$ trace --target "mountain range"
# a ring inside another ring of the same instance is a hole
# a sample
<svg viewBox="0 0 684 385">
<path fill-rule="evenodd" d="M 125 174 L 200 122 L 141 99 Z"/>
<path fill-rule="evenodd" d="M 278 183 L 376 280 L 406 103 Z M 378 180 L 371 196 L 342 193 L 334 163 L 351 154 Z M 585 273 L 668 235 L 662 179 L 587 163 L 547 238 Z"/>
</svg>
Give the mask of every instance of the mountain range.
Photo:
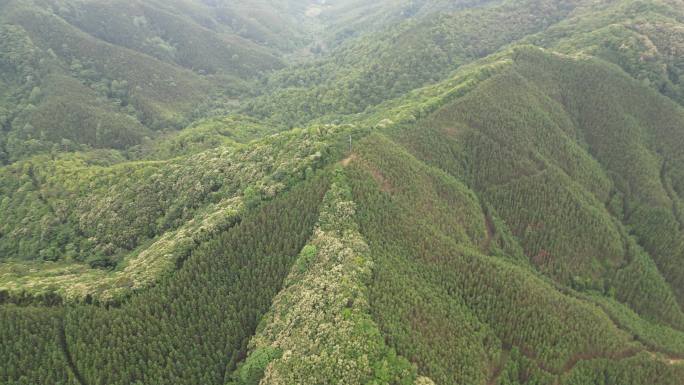
<svg viewBox="0 0 684 385">
<path fill-rule="evenodd" d="M 283 384 L 684 385 L 684 2 L 680 0 L 159 0 L 0 0 L 0 383 L 85 385 L 162 384 L 253 385 Z"/>
</svg>

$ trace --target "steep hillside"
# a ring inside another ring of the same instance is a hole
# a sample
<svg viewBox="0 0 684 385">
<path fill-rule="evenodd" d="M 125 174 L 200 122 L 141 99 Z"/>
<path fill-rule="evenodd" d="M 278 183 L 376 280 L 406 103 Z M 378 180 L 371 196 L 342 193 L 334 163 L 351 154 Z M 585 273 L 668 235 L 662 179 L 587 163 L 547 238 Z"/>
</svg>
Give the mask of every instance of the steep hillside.
<svg viewBox="0 0 684 385">
<path fill-rule="evenodd" d="M 219 23 L 228 16 L 212 13 L 211 8 L 199 2 L 178 2 L 38 1 L 14 0 L 3 3 L 0 19 L 0 84 L 4 85 L 0 99 L 0 121 L 3 127 L 0 137 L 0 160 L 4 165 L 37 153 L 103 148 L 125 150 L 144 143 L 163 130 L 179 129 L 212 110 L 231 108 L 236 100 L 250 93 L 250 85 L 259 75 L 284 66 L 277 42 L 269 42 L 269 36 L 242 37 L 238 32 L 245 28 Z"/>
<path fill-rule="evenodd" d="M 109 1 L 96 1 L 78 3 L 66 3 L 55 7 L 56 14 L 72 25 L 94 37 L 115 45 L 131 49 L 203 74 L 212 74 L 219 73 L 241 77 L 255 76 L 260 71 L 267 71 L 282 65 L 276 57 L 277 51 L 268 49 L 268 45 L 277 46 L 275 42 L 269 42 L 267 38 L 254 35 L 252 39 L 240 36 L 239 31 L 245 27 L 231 26 L 224 23 L 229 16 L 219 13 L 214 13 L 211 8 L 201 2 Z M 273 23 L 274 27 L 286 22 L 281 21 Z"/>
<path fill-rule="evenodd" d="M 684 46 L 684 4 L 677 1 L 622 1 L 607 4 L 600 8 L 592 8 L 581 14 L 567 19 L 550 28 L 542 34 L 533 35 L 524 40 L 534 44 L 550 48 L 561 52 L 575 54 L 580 53 L 599 57 L 618 65 L 625 71 L 646 85 L 650 86 L 681 104 L 684 102 L 680 79 L 684 67 L 681 59 Z"/>
<path fill-rule="evenodd" d="M 258 332 L 250 343 L 250 355 L 231 378 L 230 384 L 250 384 L 258 381 L 262 384 L 287 384 L 294 383 L 309 384 L 332 383 L 344 384 L 377 383 L 420 384 L 428 379 L 415 379 L 415 372 L 406 359 L 386 347 L 381 334 L 371 317 L 367 293 L 373 265 L 368 246 L 360 234 L 354 217 L 356 213 L 350 190 L 341 170 L 337 169 L 334 181 L 325 197 L 319 213 L 319 221 L 309 244 L 303 248 L 285 282 L 285 287 L 274 299 L 272 308 L 262 321 Z"/>
<path fill-rule="evenodd" d="M 680 91 L 679 35 L 683 8 L 680 0 L 380 1 L 80 1 L 0 1 L 0 157 L 0 383 L 92 385 L 165 384 L 250 385 L 265 384 L 480 385 L 684 385 L 684 110 Z"/>
<path fill-rule="evenodd" d="M 45 322 L 40 347 L 56 359 L 33 366 L 16 357 L 3 370 L 7 379 L 18 379 L 9 368 L 26 367 L 31 376 L 59 376 L 68 382 L 123 384 L 133 378 L 145 383 L 290 383 L 316 378 L 321 382 L 349 379 L 342 368 L 355 367 L 353 384 L 374 378 L 376 383 L 539 384 L 589 384 L 598 379 L 680 385 L 684 369 L 677 360 L 684 355 L 684 335 L 676 244 L 678 227 L 645 232 L 677 221 L 648 221 L 655 215 L 672 215 L 678 195 L 677 168 L 684 109 L 610 65 L 595 59 L 565 57 L 525 46 L 492 58 L 501 64 L 485 76 L 473 77 L 473 69 L 413 96 L 413 108 L 425 110 L 420 98 L 450 88 L 414 123 L 390 124 L 371 133 L 349 127 L 337 129 L 318 127 L 226 149 L 237 154 L 259 148 L 312 148 L 299 135 L 319 137 L 319 165 L 340 161 L 338 166 L 288 179 L 289 191 L 265 202 L 253 201 L 251 187 L 240 195 L 246 209 L 233 224 L 202 236 L 176 271 L 164 274 L 157 285 L 107 308 L 87 303 L 108 298 L 81 284 L 84 303 L 41 315 L 46 321 L 36 321 L 30 291 L 59 287 L 39 285 L 39 275 L 29 275 L 17 289 L 5 293 L 5 299 L 24 306 L 3 305 L 5 335 L 20 346 L 27 337 L 19 326 L 31 322 Z M 184 165 L 214 152 L 210 150 L 181 159 Z M 616 139 L 627 127 L 634 130 L 627 141 Z M 662 243 L 656 237 L 670 232 L 674 243 Z M 62 365 L 71 360 L 66 371 L 50 371 L 51 365 Z M 637 157 L 640 172 L 632 172 L 636 164 L 623 163 Z M 55 304 L 54 298 L 42 293 L 42 302 Z M 460 92 L 464 79 L 470 79 L 468 90 Z M 664 158 L 674 167 L 661 169 Z M 171 167 L 174 159 L 155 167 Z M 213 193 L 225 197 L 222 186 Z M 347 139 L 353 132 L 351 153 Z"/>
<path fill-rule="evenodd" d="M 4 218 L 0 238 L 2 260 L 0 286 L 19 302 L 23 292 L 43 294 L 55 291 L 70 299 L 82 300 L 86 297 L 109 300 L 134 289 L 145 288 L 179 264 L 201 243 L 239 222 L 244 212 L 286 190 L 324 165 L 332 144 L 345 129 L 332 129 L 291 132 L 256 142 L 247 146 L 223 147 L 165 161 L 150 161 L 97 164 L 104 157 L 99 153 L 77 156 L 68 154 L 56 159 L 37 157 L 2 169 L 1 205 Z"/>
<path fill-rule="evenodd" d="M 323 48 L 333 48 L 352 37 L 356 37 L 371 32 L 378 32 L 389 25 L 398 23 L 410 19 L 421 19 L 442 12 L 448 12 L 468 8 L 478 7 L 499 2 L 499 0 L 460 0 L 456 1 L 444 0 L 383 0 L 371 2 L 356 0 L 337 0 L 335 1 L 319 1 L 309 7 L 308 14 L 317 17 L 328 27 L 322 40 Z"/>
<path fill-rule="evenodd" d="M 459 67 L 491 54 L 512 43 L 530 43 L 569 54 L 588 54 L 615 63 L 631 75 L 681 104 L 683 100 L 680 86 L 683 9 L 681 2 L 660 0 L 645 2 L 637 0 L 586 1 L 574 0 L 545 2 L 536 1 L 503 1 L 453 2 L 427 1 L 399 2 L 390 7 L 387 1 L 361 5 L 342 2 L 322 8 L 321 19 L 329 12 L 335 20 L 346 18 L 345 10 L 355 10 L 346 26 L 352 31 L 362 31 L 356 39 L 353 32 L 339 32 L 345 41 L 319 60 L 279 71 L 269 77 L 265 94 L 247 105 L 244 112 L 288 126 L 299 125 L 312 121 L 327 122 L 343 120 L 421 86 L 443 80 Z M 394 20 L 391 27 L 374 29 L 364 23 L 383 26 L 385 19 Z M 354 23 L 361 23 L 357 30 Z"/>
<path fill-rule="evenodd" d="M 549 1 L 498 1 L 480 8 L 479 3 L 462 3 L 466 9 L 449 12 L 435 12 L 425 17 L 417 16 L 375 33 L 362 36 L 338 47 L 321 60 L 277 72 L 269 77 L 266 94 L 247 105 L 245 111 L 260 118 L 266 118 L 288 126 L 304 124 L 313 119 L 329 122 L 363 112 L 368 108 L 424 85 L 442 80 L 459 66 L 493 53 L 508 44 L 540 31 L 574 14 L 584 2 L 579 0 Z M 468 9 L 465 4 L 470 4 L 474 8 Z"/>
<path fill-rule="evenodd" d="M 3 383 L 128 384 L 132 383 L 163 384 L 222 383 L 225 372 L 244 356 L 245 346 L 260 317 L 267 309 L 297 254 L 306 241 L 316 220 L 316 211 L 326 187 L 326 178 L 318 178 L 298 186 L 290 193 L 251 212 L 235 226 L 221 232 L 193 252 L 172 278 L 137 296 L 118 308 L 87 305 L 59 308 L 52 312 L 40 312 L 31 307 L 2 306 L 2 333 L 5 346 L 15 347 L 0 366 Z M 35 351 L 42 352 L 55 360 L 25 360 Z M 27 325 L 38 326 L 39 334 Z"/>
<path fill-rule="evenodd" d="M 374 135 L 357 145 L 350 159 L 361 222 L 362 231 L 371 246 L 376 266 L 374 312 L 398 353 L 419 364 L 419 372 L 441 383 L 484 383 L 496 376 L 518 376 L 519 383 L 590 383 L 597 377 L 620 378 L 625 368 L 637 361 L 649 361 L 649 355 L 634 355 L 643 348 L 618 343 L 623 333 L 652 350 L 682 356 L 681 274 L 674 265 L 662 265 L 662 255 L 639 230 L 661 222 L 660 232 L 682 239 L 676 221 L 650 221 L 617 213 L 615 201 L 651 215 L 666 215 L 678 198 L 664 194 L 660 204 L 621 184 L 620 174 L 610 166 L 609 158 L 631 159 L 641 154 L 672 159 L 680 151 L 664 152 L 663 147 L 682 140 L 683 109 L 601 62 L 560 57 L 527 48 L 514 51 L 510 66 L 483 82 L 465 96 L 447 103 L 422 121 L 389 130 L 393 138 L 436 169 L 426 169 L 418 160 L 386 138 Z M 609 136 L 610 128 L 625 133 L 619 121 L 602 120 L 606 114 L 614 119 L 621 114 L 635 120 L 634 148 Z M 657 381 L 638 371 L 625 376 L 635 383 L 679 383 L 680 376 L 661 363 Z M 649 178 L 646 169 L 633 174 L 635 166 L 616 161 L 630 177 Z M 678 265 L 678 248 L 669 248 L 667 261 Z M 653 162 L 654 183 L 660 186 L 660 162 Z M 425 178 L 431 173 L 453 186 L 448 188 Z M 603 94 L 590 85 L 598 81 L 611 87 Z M 636 321 L 635 314 L 620 309 L 627 305 L 647 321 Z M 596 297 L 578 296 L 577 292 L 603 293 Z M 548 297 L 558 288 L 565 299 Z M 562 302 L 562 309 L 544 309 Z M 499 257 L 476 257 L 479 252 Z M 515 295 L 517 285 L 521 285 L 520 298 Z M 617 299 L 625 305 L 609 301 L 606 297 Z M 644 180 L 629 185 L 645 186 Z M 653 184 L 647 191 L 658 191 Z"/>
<path fill-rule="evenodd" d="M 642 251 L 629 240 L 629 234 L 649 253 L 681 303 L 681 285 L 678 259 L 680 232 L 678 177 L 681 159 L 683 110 L 663 97 L 645 91 L 631 79 L 600 62 L 548 56 L 529 49 L 515 50 L 515 66 L 487 80 L 475 91 L 431 116 L 422 130 L 406 130 L 403 141 L 423 157 L 450 173 L 465 179 L 470 186 L 480 193 L 507 222 L 514 234 L 521 239 L 526 254 L 537 268 L 566 285 L 609 292 L 611 284 L 624 285 L 626 276 L 611 277 L 612 273 L 623 266 L 626 275 L 641 258 Z M 671 310 L 659 309 L 661 319 L 681 328 L 683 320 L 680 309 L 669 299 Z M 650 298 L 630 298 L 641 306 L 653 306 Z M 642 267 L 630 274 L 645 274 L 643 262 Z M 629 296 L 638 296 L 641 290 L 629 290 Z M 656 233 L 671 240 L 654 239 Z M 656 272 L 653 265 L 645 271 Z M 647 279 L 652 286 L 658 280 Z M 647 295 L 655 295 L 652 287 Z"/>
</svg>

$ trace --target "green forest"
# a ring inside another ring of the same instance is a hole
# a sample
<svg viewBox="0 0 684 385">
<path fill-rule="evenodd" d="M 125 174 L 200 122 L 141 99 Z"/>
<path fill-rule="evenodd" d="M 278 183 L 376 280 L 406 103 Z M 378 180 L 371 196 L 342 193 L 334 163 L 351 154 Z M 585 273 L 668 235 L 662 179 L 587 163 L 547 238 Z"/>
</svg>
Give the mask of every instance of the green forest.
<svg viewBox="0 0 684 385">
<path fill-rule="evenodd" d="M 684 2 L 678 0 L 75 0 L 0 0 L 0 385 L 324 385 L 684 385 Z"/>
</svg>

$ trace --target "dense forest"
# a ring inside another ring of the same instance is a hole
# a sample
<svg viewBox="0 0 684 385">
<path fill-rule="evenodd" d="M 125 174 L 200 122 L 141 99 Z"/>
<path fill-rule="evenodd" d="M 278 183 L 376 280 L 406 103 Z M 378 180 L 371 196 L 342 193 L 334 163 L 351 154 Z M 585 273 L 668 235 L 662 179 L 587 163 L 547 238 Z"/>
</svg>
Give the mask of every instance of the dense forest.
<svg viewBox="0 0 684 385">
<path fill-rule="evenodd" d="M 0 385 L 120 385 L 189 384 L 224 385 L 361 384 L 378 385 L 684 385 L 684 9 L 680 0 L 133 0 L 0 0 Z"/>
</svg>

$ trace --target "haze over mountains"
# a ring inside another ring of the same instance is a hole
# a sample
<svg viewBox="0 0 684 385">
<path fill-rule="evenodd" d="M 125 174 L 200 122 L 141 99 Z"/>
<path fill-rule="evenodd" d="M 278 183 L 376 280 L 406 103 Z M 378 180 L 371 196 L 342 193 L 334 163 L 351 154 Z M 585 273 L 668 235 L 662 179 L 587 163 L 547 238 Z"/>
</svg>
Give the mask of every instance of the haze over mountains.
<svg viewBox="0 0 684 385">
<path fill-rule="evenodd" d="M 684 2 L 677 0 L 384 0 L 380 1 L 228 0 L 0 0 L 0 384 L 493 384 L 684 385 L 684 20 Z"/>
</svg>

